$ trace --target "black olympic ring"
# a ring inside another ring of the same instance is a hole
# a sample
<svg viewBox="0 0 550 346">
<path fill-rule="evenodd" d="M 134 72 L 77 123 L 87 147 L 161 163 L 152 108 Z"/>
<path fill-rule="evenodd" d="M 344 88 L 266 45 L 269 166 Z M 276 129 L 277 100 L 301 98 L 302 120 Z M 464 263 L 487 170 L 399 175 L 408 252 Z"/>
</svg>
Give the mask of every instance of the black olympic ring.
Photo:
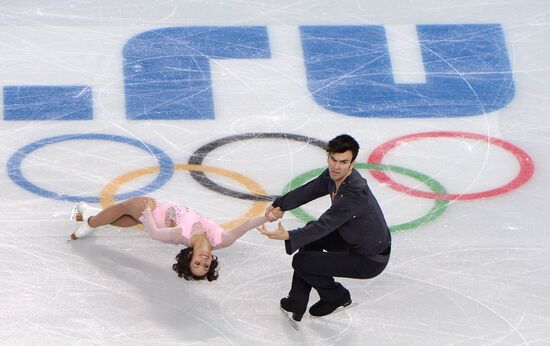
<svg viewBox="0 0 550 346">
<path fill-rule="evenodd" d="M 286 139 L 311 144 L 320 148 L 326 150 L 328 143 L 322 140 L 301 135 L 285 133 L 258 133 L 254 132 L 224 137 L 208 143 L 197 149 L 188 160 L 188 164 L 201 165 L 205 157 L 214 150 L 224 145 L 234 142 L 244 140 L 260 138 L 267 139 Z M 263 201 L 271 201 L 278 197 L 277 195 L 261 195 L 245 193 L 232 190 L 221 186 L 208 178 L 204 172 L 200 171 L 189 171 L 194 180 L 203 186 L 211 190 L 222 194 L 228 196 L 246 200 Z"/>
</svg>

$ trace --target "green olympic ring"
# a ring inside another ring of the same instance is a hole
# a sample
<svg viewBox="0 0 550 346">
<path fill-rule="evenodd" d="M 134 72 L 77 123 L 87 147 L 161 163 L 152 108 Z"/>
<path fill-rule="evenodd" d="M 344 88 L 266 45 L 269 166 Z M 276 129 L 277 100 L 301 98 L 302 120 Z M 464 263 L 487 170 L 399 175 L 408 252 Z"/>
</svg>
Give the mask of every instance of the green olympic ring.
<svg viewBox="0 0 550 346">
<path fill-rule="evenodd" d="M 442 194 L 446 194 L 446 189 L 437 181 L 419 172 L 405 168 L 396 166 L 371 163 L 357 163 L 355 167 L 359 169 L 380 170 L 406 175 L 419 181 L 427 186 L 435 193 Z M 438 200 L 436 199 L 432 208 L 424 215 L 418 218 L 408 222 L 389 227 L 391 232 L 401 231 L 415 228 L 432 221 L 438 218 L 444 213 L 448 206 L 450 200 Z M 321 174 L 326 168 L 317 168 L 304 173 L 291 180 L 285 189 L 284 194 L 302 185 Z M 290 211 L 293 215 L 306 222 L 312 221 L 315 219 L 300 208 L 296 208 Z"/>
</svg>

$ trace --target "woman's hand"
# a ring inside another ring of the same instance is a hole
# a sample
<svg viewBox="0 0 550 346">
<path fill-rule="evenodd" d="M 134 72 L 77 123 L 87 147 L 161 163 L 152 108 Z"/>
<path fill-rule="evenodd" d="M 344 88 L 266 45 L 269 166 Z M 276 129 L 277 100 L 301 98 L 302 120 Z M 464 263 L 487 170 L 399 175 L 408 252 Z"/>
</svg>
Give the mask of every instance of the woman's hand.
<svg viewBox="0 0 550 346">
<path fill-rule="evenodd" d="M 151 198 L 145 198 L 143 202 L 143 210 L 147 209 L 148 207 L 151 211 L 156 207 L 156 203 L 155 199 Z"/>
<path fill-rule="evenodd" d="M 276 208 L 271 205 L 269 206 L 268 206 L 265 212 L 265 215 L 268 219 L 271 222 L 275 221 L 283 217 L 284 213 L 284 212 L 280 207 L 276 207 Z"/>
<path fill-rule="evenodd" d="M 267 230 L 267 229 L 264 224 L 256 229 L 262 234 L 266 236 L 271 239 L 278 240 L 288 240 L 289 238 L 289 232 L 283 227 L 281 222 L 279 222 L 276 230 L 272 231 Z"/>
</svg>

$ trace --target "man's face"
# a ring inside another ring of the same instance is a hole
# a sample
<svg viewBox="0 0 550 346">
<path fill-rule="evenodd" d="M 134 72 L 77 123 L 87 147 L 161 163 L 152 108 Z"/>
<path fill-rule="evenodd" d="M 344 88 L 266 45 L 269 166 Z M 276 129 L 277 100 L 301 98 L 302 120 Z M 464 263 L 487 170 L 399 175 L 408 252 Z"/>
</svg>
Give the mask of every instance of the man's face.
<svg viewBox="0 0 550 346">
<path fill-rule="evenodd" d="M 339 183 L 343 181 L 351 172 L 355 164 L 355 161 L 352 162 L 353 155 L 351 149 L 343 153 L 329 153 L 327 159 L 328 166 L 330 177 L 334 182 Z"/>
</svg>

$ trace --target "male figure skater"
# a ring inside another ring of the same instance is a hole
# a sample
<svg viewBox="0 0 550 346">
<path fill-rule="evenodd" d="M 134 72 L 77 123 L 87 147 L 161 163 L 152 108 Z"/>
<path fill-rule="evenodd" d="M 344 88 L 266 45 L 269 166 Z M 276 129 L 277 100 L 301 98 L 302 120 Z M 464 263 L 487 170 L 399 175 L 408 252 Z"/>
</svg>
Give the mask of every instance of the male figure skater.
<svg viewBox="0 0 550 346">
<path fill-rule="evenodd" d="M 336 137 L 328 142 L 327 155 L 328 168 L 316 178 L 308 183 L 291 191 L 275 200 L 266 210 L 266 215 L 275 208 L 279 208 L 283 211 L 294 209 L 324 195 L 330 195 L 332 205 L 315 221 L 309 222 L 304 227 L 287 231 L 279 222 L 277 230 L 270 232 L 263 226 L 259 229 L 261 233 L 272 239 L 285 240 L 286 253 L 290 255 L 299 250 L 293 257 L 292 266 L 294 270 L 290 292 L 286 298 L 282 298 L 280 302 L 282 309 L 292 313 L 293 320 L 300 321 L 307 308 L 311 288 L 315 288 L 321 299 L 310 307 L 309 313 L 314 316 L 328 315 L 341 306 L 348 306 L 352 301 L 349 291 L 333 279 L 339 277 L 367 279 L 377 276 L 384 270 L 389 260 L 391 249 L 391 236 L 382 211 L 366 181 L 354 167 L 359 150 L 359 146 L 355 139 L 345 134 Z"/>
</svg>

